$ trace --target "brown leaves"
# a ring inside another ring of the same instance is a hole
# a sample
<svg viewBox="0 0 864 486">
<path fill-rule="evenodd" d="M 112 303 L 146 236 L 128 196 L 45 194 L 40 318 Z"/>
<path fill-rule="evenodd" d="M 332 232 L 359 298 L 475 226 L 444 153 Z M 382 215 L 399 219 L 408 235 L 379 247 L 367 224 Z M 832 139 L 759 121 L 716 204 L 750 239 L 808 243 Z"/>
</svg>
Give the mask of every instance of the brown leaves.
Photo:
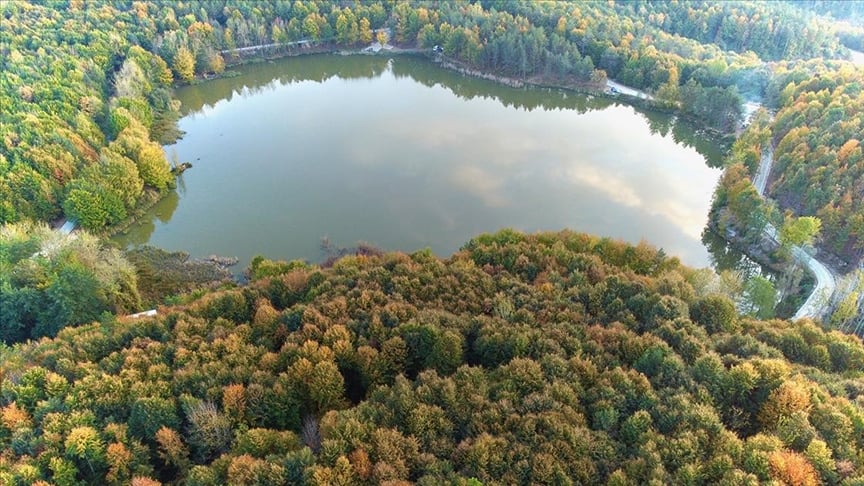
<svg viewBox="0 0 864 486">
<path fill-rule="evenodd" d="M 790 451 L 785 450 L 772 452 L 768 455 L 772 477 L 790 486 L 815 486 L 821 484 L 819 477 L 814 468 L 806 458 L 800 454 Z"/>
</svg>

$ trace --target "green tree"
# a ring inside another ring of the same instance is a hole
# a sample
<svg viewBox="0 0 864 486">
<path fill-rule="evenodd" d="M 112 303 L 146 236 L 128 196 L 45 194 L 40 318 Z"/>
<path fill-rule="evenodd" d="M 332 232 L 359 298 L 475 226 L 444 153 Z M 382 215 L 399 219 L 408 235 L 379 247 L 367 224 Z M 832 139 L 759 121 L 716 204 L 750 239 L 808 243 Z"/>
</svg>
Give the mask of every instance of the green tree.
<svg viewBox="0 0 864 486">
<path fill-rule="evenodd" d="M 156 433 L 164 427 L 175 429 L 179 427 L 180 423 L 175 404 L 173 399 L 158 397 L 144 397 L 135 399 L 132 404 L 128 421 L 130 432 L 136 436 L 147 441 L 153 441 L 156 437 Z"/>
<path fill-rule="evenodd" d="M 163 150 L 156 143 L 146 143 L 141 149 L 138 154 L 137 161 L 138 170 L 143 181 L 147 185 L 162 191 L 173 184 L 173 176 L 169 166 L 165 158 Z"/>
<path fill-rule="evenodd" d="M 357 24 L 349 10 L 348 11 L 349 16 L 343 13 L 338 16 L 336 23 L 336 28 L 337 42 L 346 45 L 352 45 L 358 42 L 360 36 Z"/>
<path fill-rule="evenodd" d="M 744 302 L 745 312 L 760 319 L 767 319 L 773 317 L 776 303 L 776 290 L 772 282 L 764 277 L 758 275 L 751 278 L 747 283 L 744 295 Z"/>
<path fill-rule="evenodd" d="M 191 51 L 184 46 L 179 48 L 176 53 L 174 58 L 173 67 L 174 73 L 181 79 L 186 82 L 190 81 L 194 78 L 195 70 L 195 58 Z"/>
<path fill-rule="evenodd" d="M 729 298 L 718 295 L 710 295 L 699 300 L 690 307 L 690 316 L 693 321 L 702 326 L 710 333 L 729 332 L 734 330 L 737 322 L 737 313 L 734 304 Z"/>
<path fill-rule="evenodd" d="M 787 214 L 781 227 L 779 234 L 781 244 L 786 247 L 797 246 L 811 246 L 819 234 L 822 224 L 820 219 L 815 217 L 807 216 L 797 218 Z"/>
<path fill-rule="evenodd" d="M 105 445 L 98 433 L 94 428 L 87 426 L 80 426 L 72 429 L 67 437 L 65 441 L 65 448 L 66 456 L 80 464 L 79 470 L 88 471 L 87 478 L 96 479 L 104 466 L 105 458 Z"/>
</svg>

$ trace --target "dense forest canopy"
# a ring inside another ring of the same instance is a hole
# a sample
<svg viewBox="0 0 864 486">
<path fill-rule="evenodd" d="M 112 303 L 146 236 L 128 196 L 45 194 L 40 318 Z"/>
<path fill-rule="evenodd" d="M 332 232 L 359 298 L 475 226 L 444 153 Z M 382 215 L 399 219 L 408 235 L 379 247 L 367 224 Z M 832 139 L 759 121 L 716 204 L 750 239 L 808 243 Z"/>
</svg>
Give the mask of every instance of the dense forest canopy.
<svg viewBox="0 0 864 486">
<path fill-rule="evenodd" d="M 195 291 L 202 282 L 220 279 L 179 255 L 146 248 L 124 255 L 84 232 L 64 236 L 39 223 L 65 216 L 94 231 L 110 229 L 175 184 L 159 141 L 170 138 L 179 109 L 170 88 L 223 72 L 243 47 L 272 44 L 271 56 L 367 45 L 378 36 L 403 47 L 443 48 L 443 57 L 457 66 L 555 86 L 597 90 L 609 77 L 654 94 L 653 106 L 675 111 L 722 133 L 738 128 L 744 95 L 777 112 L 758 114 L 731 149 L 713 210 L 723 224 L 754 240 L 768 221 L 822 223 L 822 245 L 854 265 L 864 256 L 863 69 L 841 60 L 864 45 L 864 1 L 726 2 L 322 1 L 26 1 L 0 2 L 0 333 L 0 353 L 0 484 L 31 484 L 560 484 L 864 484 L 864 343 L 806 320 L 795 323 L 739 315 L 741 291 L 751 295 L 746 314 L 765 316 L 775 297 L 706 271 L 692 270 L 645 244 L 636 246 L 575 233 L 524 235 L 509 230 L 477 237 L 447 260 L 424 252 L 345 256 L 326 268 L 299 262 L 253 261 L 248 286 Z M 762 154 L 773 145 L 776 164 L 768 188 L 778 207 L 761 200 L 750 182 Z M 155 316 L 133 319 L 119 316 L 184 290 Z"/>
<path fill-rule="evenodd" d="M 329 268 L 255 260 L 253 284 L 188 299 L 181 306 L 160 309 L 160 316 L 135 320 L 120 318 L 64 330 L 56 337 L 0 350 L 0 479 L 6 484 L 75 483 L 142 484 L 428 484 L 756 484 L 769 481 L 788 484 L 860 484 L 864 477 L 864 343 L 857 337 L 824 331 L 806 319 L 796 324 L 740 318 L 712 274 L 691 270 L 647 245 L 633 246 L 575 233 L 525 235 L 504 231 L 475 238 L 453 257 L 442 261 L 428 252 L 344 257 Z"/>
</svg>

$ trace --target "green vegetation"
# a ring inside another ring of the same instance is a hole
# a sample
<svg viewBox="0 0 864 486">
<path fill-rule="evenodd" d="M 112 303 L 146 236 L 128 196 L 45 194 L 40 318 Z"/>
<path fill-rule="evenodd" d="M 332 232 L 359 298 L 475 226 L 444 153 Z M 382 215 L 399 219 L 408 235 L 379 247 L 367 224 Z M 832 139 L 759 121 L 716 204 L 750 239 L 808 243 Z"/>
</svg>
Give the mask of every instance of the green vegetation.
<svg viewBox="0 0 864 486">
<path fill-rule="evenodd" d="M 864 160 L 860 143 L 864 129 L 864 70 L 831 63 L 808 63 L 791 65 L 786 70 L 780 70 L 772 85 L 776 91 L 779 110 L 771 132 L 773 141 L 776 145 L 774 172 L 778 175 L 772 178 L 770 193 L 782 206 L 802 215 L 816 216 L 821 218 L 825 247 L 854 265 L 864 256 L 864 180 Z"/>
<path fill-rule="evenodd" d="M 204 288 L 225 283 L 231 280 L 231 274 L 221 262 L 211 260 L 192 260 L 185 252 L 171 252 L 148 246 L 130 249 L 124 253 L 129 262 L 134 265 L 138 279 L 138 289 L 145 308 L 153 308 L 172 297 Z"/>
<path fill-rule="evenodd" d="M 778 111 L 773 122 L 763 115 L 753 122 L 737 141 L 728 160 L 729 165 L 715 196 L 714 215 L 721 228 L 734 226 L 749 239 L 757 239 L 765 222 L 773 221 L 776 227 L 786 227 L 789 221 L 809 225 L 808 231 L 814 235 L 821 232 L 820 247 L 837 255 L 853 268 L 864 256 L 864 167 L 860 140 L 864 124 L 864 71 L 844 63 L 811 61 L 804 63 L 791 63 L 777 67 L 768 88 L 769 101 L 776 104 Z M 771 145 L 775 147 L 772 174 L 767 192 L 782 209 L 793 212 L 788 222 L 776 208 L 760 201 L 756 192 L 748 182 L 756 172 L 761 156 Z M 808 217 L 796 219 L 795 214 Z"/>
<path fill-rule="evenodd" d="M 171 102 L 170 88 L 172 75 L 161 58 L 133 43 L 121 33 L 128 29 L 143 30 L 141 19 L 129 11 L 120 12 L 110 6 L 72 2 L 63 8 L 50 8 L 22 2 L 4 2 L 2 6 L 4 54 L 0 68 L 4 74 L 0 80 L 0 139 L 0 222 L 55 219 L 63 211 L 86 228 L 97 230 L 124 219 L 141 198 L 144 190 L 161 190 L 172 183 L 160 146 L 151 140 L 153 125 L 177 107 Z"/>
<path fill-rule="evenodd" d="M 2 2 L 0 40 L 0 336 L 7 343 L 45 338 L 0 348 L 0 481 L 4 484 L 351 484 L 712 483 L 861 484 L 864 480 L 864 345 L 858 337 L 825 330 L 810 322 L 770 321 L 777 291 L 761 277 L 745 285 L 684 267 L 655 250 L 572 233 L 524 235 L 509 231 L 478 237 L 447 261 L 428 253 L 345 256 L 328 268 L 255 259 L 249 287 L 194 293 L 156 317 L 135 320 L 112 316 L 140 308 L 138 274 L 145 300 L 158 303 L 168 293 L 188 291 L 217 276 L 190 277 L 185 256 L 144 249 L 130 254 L 139 272 L 118 252 L 85 233 L 64 236 L 27 221 L 49 221 L 66 214 L 88 229 L 103 230 L 125 219 L 145 197 L 172 187 L 173 179 L 158 142 L 178 114 L 170 86 L 226 69 L 222 51 L 274 42 L 273 54 L 300 53 L 299 39 L 348 46 L 386 39 L 385 26 L 401 46 L 443 46 L 445 57 L 473 68 L 548 84 L 600 86 L 607 76 L 653 93 L 659 105 L 682 112 L 721 132 L 733 131 L 741 112 L 741 93 L 764 98 L 777 117 L 758 116 L 733 146 L 712 212 L 720 227 L 756 242 L 768 222 L 780 223 L 784 243 L 809 243 L 821 231 L 821 244 L 853 265 L 864 256 L 864 169 L 860 143 L 864 125 L 864 71 L 841 61 L 823 61 L 862 46 L 862 2 L 338 2 Z M 770 144 L 776 161 L 768 191 L 780 209 L 761 200 L 749 181 Z M 853 319 L 857 292 L 839 305 L 835 325 Z M 820 14 L 846 19 L 842 29 Z"/>
<path fill-rule="evenodd" d="M 330 268 L 257 262 L 264 275 L 247 287 L 208 293 L 152 318 L 116 319 L 62 330 L 57 337 L 1 350 L 0 398 L 0 477 L 5 484 L 77 481 L 126 485 L 133 479 L 186 484 L 464 484 L 597 483 L 601 484 L 692 483 L 755 484 L 772 480 L 852 485 L 864 480 L 864 403 L 864 345 L 859 338 L 825 331 L 809 322 L 791 323 L 738 318 L 727 298 L 709 291 L 716 284 L 644 244 L 637 247 L 575 233 L 526 235 L 505 231 L 475 238 L 449 260 L 436 259 L 429 252 L 343 257 Z"/>
<path fill-rule="evenodd" d="M 98 239 L 85 233 L 66 235 L 41 225 L 19 223 L 0 226 L 0 340 L 9 343 L 56 334 L 62 327 L 90 322 L 100 317 L 103 312 L 124 313 L 138 309 L 141 305 L 135 268 L 125 259 L 119 250 L 105 247 Z"/>
</svg>

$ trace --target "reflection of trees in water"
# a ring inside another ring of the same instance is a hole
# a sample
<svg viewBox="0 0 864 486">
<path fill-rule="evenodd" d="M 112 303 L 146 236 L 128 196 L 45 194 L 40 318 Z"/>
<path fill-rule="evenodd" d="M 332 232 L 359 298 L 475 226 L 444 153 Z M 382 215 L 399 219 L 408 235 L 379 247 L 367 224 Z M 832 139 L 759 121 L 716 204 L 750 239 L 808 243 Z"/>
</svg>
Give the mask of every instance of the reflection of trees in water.
<svg viewBox="0 0 864 486">
<path fill-rule="evenodd" d="M 657 112 L 645 111 L 644 112 L 640 112 L 646 120 L 648 124 L 650 132 L 653 134 L 657 134 L 663 137 L 667 136 L 674 125 L 672 117 L 667 114 Z"/>
<path fill-rule="evenodd" d="M 477 98 L 496 100 L 506 107 L 523 109 L 530 112 L 536 109 L 553 110 L 573 110 L 581 114 L 596 110 L 602 110 L 612 106 L 630 106 L 647 120 L 650 133 L 665 137 L 671 132 L 674 140 L 677 144 L 692 148 L 705 158 L 709 167 L 720 167 L 722 163 L 723 150 L 716 141 L 697 130 L 693 124 L 669 114 L 639 107 L 601 97 L 585 95 L 561 89 L 532 87 L 520 88 L 507 87 L 489 80 L 461 75 L 453 71 L 441 68 L 425 60 L 414 58 L 400 58 L 398 62 L 393 63 L 393 72 L 396 77 L 410 78 L 428 87 L 440 86 L 447 89 L 460 98 L 470 100 Z"/>
<path fill-rule="evenodd" d="M 672 124 L 672 132 L 673 140 L 678 144 L 692 148 L 705 158 L 708 166 L 714 168 L 722 168 L 725 149 L 721 143 L 711 136 L 694 127 L 692 123 L 677 118 Z"/>
<path fill-rule="evenodd" d="M 166 223 L 171 220 L 179 204 L 180 197 L 176 190 L 171 190 L 126 231 L 112 238 L 116 242 L 122 246 L 131 247 L 135 247 L 143 245 L 147 243 L 155 230 L 155 221 L 158 219 L 161 223 Z M 178 187 L 181 183 L 179 181 L 183 178 L 178 178 Z"/>
<path fill-rule="evenodd" d="M 761 274 L 765 275 L 769 274 L 762 266 L 752 260 L 740 251 L 734 248 L 724 239 L 710 228 L 706 227 L 702 234 L 702 242 L 705 246 L 709 254 L 711 260 L 712 266 L 718 273 L 725 270 L 731 270 L 740 272 L 745 279 Z"/>
<path fill-rule="evenodd" d="M 176 190 L 172 190 L 165 195 L 163 199 L 158 202 L 153 208 L 152 212 L 161 222 L 166 223 L 172 218 L 174 213 L 179 205 L 180 196 Z M 183 185 L 183 192 L 185 192 L 185 185 Z M 181 176 L 178 181 L 183 179 Z M 179 181 L 178 186 L 181 184 Z"/>
<path fill-rule="evenodd" d="M 529 87 L 525 88 L 513 88 L 488 80 L 462 75 L 450 70 L 439 67 L 423 59 L 404 57 L 393 63 L 393 74 L 398 78 L 410 78 L 428 87 L 440 86 L 449 90 L 459 98 L 469 100 L 476 98 L 494 100 L 509 108 L 516 108 L 532 111 L 537 109 L 552 110 L 574 110 L 581 114 L 611 106 L 615 103 L 605 98 L 583 95 L 558 89 Z"/>
<path fill-rule="evenodd" d="M 581 114 L 614 106 L 631 106 L 608 98 L 584 95 L 560 89 L 530 87 L 526 88 L 512 88 L 488 80 L 466 76 L 440 67 L 423 58 L 402 56 L 393 61 L 383 56 L 358 56 L 311 55 L 253 64 L 237 68 L 242 73 L 237 77 L 212 80 L 200 85 L 178 90 L 178 97 L 183 101 L 183 114 L 194 114 L 223 100 L 230 101 L 235 94 L 252 95 L 268 90 L 275 89 L 277 85 L 308 81 L 322 82 L 335 77 L 342 79 L 370 79 L 380 76 L 390 66 L 395 77 L 411 79 L 427 87 L 441 86 L 464 100 L 481 99 L 495 100 L 507 107 L 527 110 L 573 110 Z M 717 142 L 699 131 L 690 123 L 669 114 L 633 106 L 634 110 L 646 119 L 651 133 L 666 137 L 671 132 L 676 143 L 694 149 L 703 156 L 711 167 L 719 167 L 722 160 L 722 151 Z"/>
<path fill-rule="evenodd" d="M 137 247 L 146 244 L 155 230 L 155 224 L 153 219 L 148 215 L 143 217 L 125 232 L 112 238 L 117 243 L 122 247 Z"/>
<path fill-rule="evenodd" d="M 380 76 L 387 69 L 388 59 L 383 57 L 359 56 L 312 55 L 284 59 L 274 62 L 262 62 L 239 67 L 240 76 L 210 80 L 203 84 L 178 90 L 177 96 L 183 101 L 183 115 L 200 112 L 205 107 L 211 108 L 221 100 L 230 101 L 235 94 L 254 95 L 267 90 L 275 89 L 277 81 L 280 85 L 298 82 L 313 81 L 320 83 L 335 77 L 342 79 L 369 79 Z"/>
</svg>

